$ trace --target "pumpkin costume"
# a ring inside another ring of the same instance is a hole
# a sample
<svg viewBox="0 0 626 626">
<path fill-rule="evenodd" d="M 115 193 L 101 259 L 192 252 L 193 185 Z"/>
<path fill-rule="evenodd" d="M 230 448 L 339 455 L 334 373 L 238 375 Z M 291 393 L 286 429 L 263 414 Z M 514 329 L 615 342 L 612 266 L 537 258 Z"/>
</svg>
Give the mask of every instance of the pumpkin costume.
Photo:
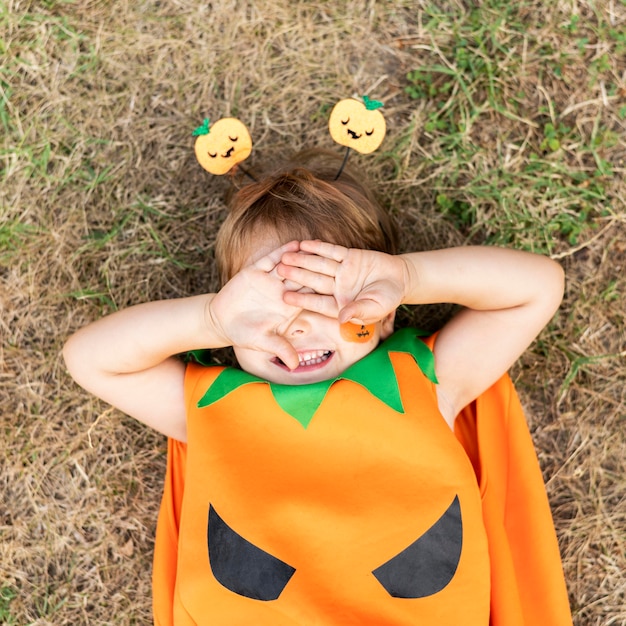
<svg viewBox="0 0 626 626">
<path fill-rule="evenodd" d="M 425 344 L 413 330 L 405 328 L 334 380 L 294 387 L 272 384 L 235 369 L 189 364 L 185 380 L 188 444 L 170 440 L 165 488 L 157 529 L 153 577 L 154 615 L 157 626 L 197 624 L 314 625 L 451 624 L 509 626 L 544 624 L 555 626 L 571 624 L 557 545 L 541 475 L 519 403 L 509 378 L 504 377 L 459 416 L 456 438 L 437 410 L 431 337 Z"/>
</svg>

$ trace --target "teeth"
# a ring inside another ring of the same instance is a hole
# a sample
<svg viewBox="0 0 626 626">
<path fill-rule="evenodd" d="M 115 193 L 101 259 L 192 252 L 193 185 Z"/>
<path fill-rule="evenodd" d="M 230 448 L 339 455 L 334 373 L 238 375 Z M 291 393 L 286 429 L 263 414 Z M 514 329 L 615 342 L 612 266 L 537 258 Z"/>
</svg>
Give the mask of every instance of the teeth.
<svg viewBox="0 0 626 626">
<path fill-rule="evenodd" d="M 299 366 L 307 366 L 311 365 L 318 364 L 326 360 L 330 356 L 330 351 L 320 350 L 315 351 L 307 352 L 299 354 Z"/>
</svg>

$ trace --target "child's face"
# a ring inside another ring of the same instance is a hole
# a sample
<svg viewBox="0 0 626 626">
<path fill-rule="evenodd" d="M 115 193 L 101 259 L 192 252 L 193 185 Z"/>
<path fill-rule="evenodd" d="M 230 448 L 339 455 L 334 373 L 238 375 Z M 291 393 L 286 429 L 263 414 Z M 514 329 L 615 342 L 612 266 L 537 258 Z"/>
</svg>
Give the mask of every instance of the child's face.
<svg viewBox="0 0 626 626">
<path fill-rule="evenodd" d="M 294 370 L 289 370 L 275 355 L 251 349 L 235 347 L 234 351 L 240 367 L 247 372 L 275 383 L 294 385 L 307 384 L 337 377 L 349 367 L 376 348 L 380 340 L 390 335 L 393 325 L 392 317 L 368 327 L 370 333 L 366 341 L 347 340 L 342 333 L 338 320 L 308 311 L 302 311 L 283 335 L 299 353 L 300 365 Z"/>
<path fill-rule="evenodd" d="M 273 354 L 246 348 L 234 347 L 234 351 L 239 364 L 244 371 L 274 383 L 294 385 L 306 384 L 334 378 L 375 349 L 381 340 L 387 338 L 393 331 L 394 316 L 390 315 L 385 319 L 367 327 L 368 337 L 357 336 L 360 327 L 356 327 L 350 331 L 342 330 L 338 320 L 304 309 L 285 331 L 283 337 L 290 342 L 299 355 L 300 365 L 294 370 L 290 370 Z M 255 247 L 255 252 L 249 255 L 245 265 L 253 262 L 282 244 L 273 237 L 263 237 Z"/>
</svg>

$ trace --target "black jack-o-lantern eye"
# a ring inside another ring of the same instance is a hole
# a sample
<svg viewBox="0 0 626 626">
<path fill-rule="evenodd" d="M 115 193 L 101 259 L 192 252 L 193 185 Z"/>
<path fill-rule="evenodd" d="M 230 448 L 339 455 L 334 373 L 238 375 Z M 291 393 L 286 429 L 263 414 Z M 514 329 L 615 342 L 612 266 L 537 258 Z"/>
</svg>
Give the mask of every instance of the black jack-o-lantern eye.
<svg viewBox="0 0 626 626">
<path fill-rule="evenodd" d="M 459 563 L 462 547 L 463 529 L 459 499 L 457 495 L 445 512 L 434 525 L 413 543 L 397 555 L 376 569 L 372 573 L 391 596 L 398 598 L 421 598 L 433 595 L 444 589 L 454 577 Z"/>
<path fill-rule="evenodd" d="M 249 542 L 227 525 L 210 504 L 208 526 L 208 547 L 211 570 L 217 581 L 226 588 L 235 593 L 255 600 L 268 601 L 277 599 L 295 572 L 294 568 Z"/>
<path fill-rule="evenodd" d="M 463 526 L 458 495 L 439 519 L 421 537 L 371 573 L 393 598 L 416 599 L 433 595 L 443 590 L 453 579 L 459 564 L 463 540 Z M 276 600 L 289 582 L 296 570 L 291 566 L 248 541 L 227 525 L 210 504 L 207 535 L 210 567 L 215 578 L 222 586 L 239 595 L 253 599 L 264 601 Z"/>
</svg>

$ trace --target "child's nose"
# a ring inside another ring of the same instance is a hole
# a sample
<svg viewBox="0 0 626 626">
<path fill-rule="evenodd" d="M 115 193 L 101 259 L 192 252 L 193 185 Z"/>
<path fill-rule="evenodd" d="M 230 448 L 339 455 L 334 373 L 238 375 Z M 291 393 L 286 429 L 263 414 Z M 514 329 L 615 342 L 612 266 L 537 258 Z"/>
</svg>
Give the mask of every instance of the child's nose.
<svg viewBox="0 0 626 626">
<path fill-rule="evenodd" d="M 300 336 L 305 335 L 310 331 L 311 327 L 309 320 L 308 320 L 305 312 L 301 312 L 291 323 L 288 327 L 285 332 L 285 337 L 296 337 Z"/>
</svg>

